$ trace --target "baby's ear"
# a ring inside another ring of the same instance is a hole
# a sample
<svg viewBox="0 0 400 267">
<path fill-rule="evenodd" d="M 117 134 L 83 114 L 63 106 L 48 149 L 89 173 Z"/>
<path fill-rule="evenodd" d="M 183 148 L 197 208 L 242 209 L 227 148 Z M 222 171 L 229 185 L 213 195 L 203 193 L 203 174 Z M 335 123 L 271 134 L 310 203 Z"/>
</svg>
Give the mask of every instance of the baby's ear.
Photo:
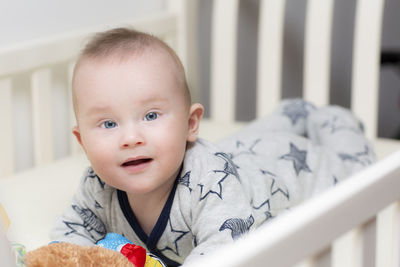
<svg viewBox="0 0 400 267">
<path fill-rule="evenodd" d="M 191 105 L 190 110 L 190 114 L 188 124 L 189 122 L 187 141 L 192 142 L 196 141 L 199 131 L 199 124 L 204 112 L 204 109 L 202 105 L 198 103 L 196 103 Z"/>
<path fill-rule="evenodd" d="M 80 131 L 78 127 L 79 126 L 74 126 L 72 130 L 73 135 L 74 135 L 79 143 L 82 147 L 83 148 L 84 148 L 82 143 Z"/>
</svg>

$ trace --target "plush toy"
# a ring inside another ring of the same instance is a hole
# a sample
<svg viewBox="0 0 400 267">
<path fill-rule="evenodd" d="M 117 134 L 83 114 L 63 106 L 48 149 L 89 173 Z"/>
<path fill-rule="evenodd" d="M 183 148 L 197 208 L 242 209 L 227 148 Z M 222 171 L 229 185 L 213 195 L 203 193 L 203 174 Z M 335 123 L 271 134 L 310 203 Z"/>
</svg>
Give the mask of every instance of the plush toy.
<svg viewBox="0 0 400 267">
<path fill-rule="evenodd" d="M 53 243 L 29 252 L 25 255 L 24 260 L 26 267 L 63 266 L 93 266 L 100 267 L 104 266 L 139 267 L 165 267 L 161 260 L 149 253 L 143 248 L 134 244 L 124 237 L 115 233 L 108 233 L 106 237 L 98 242 L 96 246 L 82 246 L 69 243 Z"/>
<path fill-rule="evenodd" d="M 69 266 L 67 267 L 78 266 L 95 266 L 104 267 L 108 266 L 129 267 L 136 266 L 123 255 L 121 253 L 98 246 L 81 246 L 69 243 L 53 243 L 28 252 L 23 259 L 26 267 Z"/>
</svg>

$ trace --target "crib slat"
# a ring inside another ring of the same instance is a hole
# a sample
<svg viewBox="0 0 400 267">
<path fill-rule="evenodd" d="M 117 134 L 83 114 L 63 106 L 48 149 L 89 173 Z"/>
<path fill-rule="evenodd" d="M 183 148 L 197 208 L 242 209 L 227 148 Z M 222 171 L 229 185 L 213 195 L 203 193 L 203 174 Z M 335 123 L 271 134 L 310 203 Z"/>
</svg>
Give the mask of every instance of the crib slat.
<svg viewBox="0 0 400 267">
<path fill-rule="evenodd" d="M 302 261 L 301 263 L 295 265 L 294 267 L 331 267 L 332 265 L 331 256 L 331 252 L 332 250 L 330 246 L 329 247 L 307 259 Z"/>
<path fill-rule="evenodd" d="M 329 248 L 323 250 L 313 257 L 310 262 L 310 267 L 331 267 L 331 247 L 327 247 Z"/>
<path fill-rule="evenodd" d="M 359 246 L 360 242 L 358 229 L 353 229 L 341 237 L 335 240 L 333 247 L 333 267 L 359 267 L 359 265 L 354 265 L 354 258 L 355 254 L 360 252 L 354 248 Z M 360 258 L 358 253 L 357 258 Z"/>
<path fill-rule="evenodd" d="M 319 0 L 308 0 L 307 4 L 306 19 L 306 23 L 304 61 L 304 75 L 303 94 L 304 98 L 318 105 L 325 105 L 329 103 L 329 90 L 330 68 L 330 59 L 331 37 L 333 10 L 333 0 L 327 0 L 323 1 Z"/>
<path fill-rule="evenodd" d="M 73 62 L 68 65 L 68 96 L 69 116 L 70 120 L 69 121 L 71 131 L 72 129 L 75 125 L 77 125 L 76 121 L 73 107 L 72 94 L 72 80 L 75 63 Z M 76 139 L 74 135 L 73 136 L 71 132 L 70 137 L 70 153 L 73 155 L 77 154 L 82 151 L 79 144 Z"/>
<path fill-rule="evenodd" d="M 362 264 L 359 266 L 366 267 L 374 267 L 376 262 L 376 217 L 375 217 L 369 221 L 362 226 L 362 250 L 363 248 L 362 257 Z"/>
<path fill-rule="evenodd" d="M 333 242 L 332 257 L 332 263 L 333 267 L 352 267 L 353 265 L 352 258 L 354 251 L 354 240 L 356 240 L 357 232 L 356 230 L 350 230 L 345 234 L 338 238 Z"/>
<path fill-rule="evenodd" d="M 32 121 L 33 126 L 34 146 L 33 145 L 34 153 L 34 165 L 40 165 L 52 161 L 53 157 L 52 115 L 52 109 L 51 104 L 52 104 L 51 81 L 51 73 L 50 69 L 40 69 L 32 73 L 32 106 L 33 110 L 32 113 L 33 117 Z"/>
<path fill-rule="evenodd" d="M 378 86 L 380 49 L 381 29 L 384 1 L 380 0 L 358 0 L 356 9 L 355 28 L 355 35 L 353 51 L 353 56 L 351 108 L 356 115 L 364 122 L 366 130 L 366 136 L 370 138 L 375 138 L 377 134 L 378 95 Z"/>
<path fill-rule="evenodd" d="M 260 9 L 258 41 L 257 94 L 257 117 L 262 117 L 271 113 L 274 107 L 276 107 L 281 98 L 282 57 L 283 37 L 283 31 L 285 8 L 286 0 L 261 0 L 260 5 Z"/>
<path fill-rule="evenodd" d="M 235 113 L 236 65 L 237 31 L 239 0 L 214 0 L 213 5 L 213 13 L 212 18 L 213 22 L 212 31 L 211 72 L 211 93 L 210 108 L 211 118 L 217 121 L 232 122 L 235 118 Z"/>
<path fill-rule="evenodd" d="M 185 68 L 189 87 L 193 101 L 198 103 L 201 99 L 201 91 L 198 73 L 197 58 L 198 37 L 197 26 L 197 21 L 199 1 L 197 0 L 168 0 L 168 10 L 178 14 L 177 29 L 177 52 Z"/>
<path fill-rule="evenodd" d="M 375 266 L 376 242 L 376 218 L 373 218 L 364 224 L 350 231 L 337 240 L 336 240 L 334 244 L 333 255 L 333 267 L 370 267 Z"/>
<path fill-rule="evenodd" d="M 400 265 L 400 202 L 395 202 L 380 213 L 377 219 L 377 232 L 378 230 L 377 239 L 377 267 L 396 267 Z"/>
<path fill-rule="evenodd" d="M 294 267 L 313 267 L 312 264 L 313 264 L 311 260 L 310 259 L 306 259 L 308 260 L 305 260 L 293 266 Z"/>
<path fill-rule="evenodd" d="M 0 145 L 1 149 L 0 158 L 0 177 L 12 174 L 15 168 L 14 153 L 13 123 L 12 120 L 12 83 L 10 79 L 4 79 L 0 81 L 0 113 L 2 117 L 0 136 Z"/>
<path fill-rule="evenodd" d="M 187 4 L 193 2 L 193 0 L 184 1 L 180 0 L 167 0 L 168 10 L 169 10 L 175 13 L 179 14 L 177 24 L 178 38 L 176 41 L 177 45 L 175 50 L 179 57 L 182 63 L 185 67 L 186 70 L 187 68 L 188 59 L 187 56 L 187 49 L 190 49 L 189 48 L 186 44 L 189 38 L 188 38 L 186 34 L 187 32 L 186 30 L 188 26 L 187 24 L 189 20 L 186 21 L 185 17 Z"/>
</svg>

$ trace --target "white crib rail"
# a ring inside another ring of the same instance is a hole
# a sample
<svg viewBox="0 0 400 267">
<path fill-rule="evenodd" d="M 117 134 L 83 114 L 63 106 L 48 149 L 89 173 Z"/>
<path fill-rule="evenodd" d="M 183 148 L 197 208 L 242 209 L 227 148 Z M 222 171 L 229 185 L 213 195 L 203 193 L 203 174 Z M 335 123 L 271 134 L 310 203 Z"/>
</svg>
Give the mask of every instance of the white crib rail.
<svg viewBox="0 0 400 267">
<path fill-rule="evenodd" d="M 52 121 L 53 112 L 52 101 L 54 84 L 53 77 L 54 69 L 61 66 L 67 78 L 64 82 L 66 88 L 70 88 L 70 80 L 73 64 L 87 37 L 94 32 L 117 26 L 133 26 L 140 30 L 150 32 L 167 40 L 174 46 L 177 41 L 177 17 L 174 13 L 166 12 L 141 19 L 112 23 L 94 28 L 66 34 L 9 47 L 0 48 L 0 111 L 3 117 L 0 135 L 0 177 L 14 173 L 16 164 L 16 148 L 13 115 L 14 91 L 16 82 L 21 76 L 26 77 L 30 80 L 30 89 L 26 92 L 30 98 L 31 116 L 28 120 L 32 126 L 33 141 L 32 152 L 27 147 L 25 153 L 32 154 L 33 160 L 32 167 L 44 164 L 54 160 L 54 148 L 55 144 Z M 65 122 L 74 124 L 72 113 L 71 99 L 68 97 L 65 101 L 69 107 L 70 120 Z M 71 141 L 69 145 L 69 154 L 74 154 L 77 150 L 76 141 Z"/>
<path fill-rule="evenodd" d="M 394 267 L 399 265 L 399 222 L 400 206 L 395 202 L 400 199 L 400 152 L 397 152 L 340 184 L 336 187 L 316 197 L 260 228 L 255 232 L 231 245 L 226 246 L 200 261 L 187 266 L 265 266 L 278 267 L 301 266 L 366 267 L 370 266 L 387 267 Z M 395 203 L 389 212 L 392 217 L 391 221 L 382 226 L 377 214 L 391 203 Z M 337 250 L 337 242 L 342 242 L 347 238 L 345 247 L 341 246 Z M 335 242 L 340 237 L 354 227 L 354 231 Z M 377 230 L 379 238 L 376 238 Z M 379 194 L 379 199 L 375 196 Z"/>
</svg>

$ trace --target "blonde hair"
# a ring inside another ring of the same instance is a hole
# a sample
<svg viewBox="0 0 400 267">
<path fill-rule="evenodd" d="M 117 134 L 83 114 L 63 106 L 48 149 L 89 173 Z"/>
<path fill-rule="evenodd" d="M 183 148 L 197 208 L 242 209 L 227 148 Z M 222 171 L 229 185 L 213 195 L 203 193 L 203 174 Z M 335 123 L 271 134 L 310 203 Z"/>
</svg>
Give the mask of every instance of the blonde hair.
<svg viewBox="0 0 400 267">
<path fill-rule="evenodd" d="M 154 48 L 158 48 L 166 52 L 170 56 L 176 67 L 178 82 L 182 84 L 185 101 L 189 106 L 191 102 L 191 97 L 187 82 L 183 65 L 181 61 L 173 49 L 160 39 L 153 35 L 128 28 L 116 28 L 95 34 L 91 40 L 86 45 L 80 54 L 78 61 L 75 67 L 73 76 L 74 78 L 79 67 L 80 63 L 86 59 L 98 59 L 107 58 L 112 56 L 123 60 L 123 59 L 133 55 L 139 55 L 147 49 Z"/>
</svg>

